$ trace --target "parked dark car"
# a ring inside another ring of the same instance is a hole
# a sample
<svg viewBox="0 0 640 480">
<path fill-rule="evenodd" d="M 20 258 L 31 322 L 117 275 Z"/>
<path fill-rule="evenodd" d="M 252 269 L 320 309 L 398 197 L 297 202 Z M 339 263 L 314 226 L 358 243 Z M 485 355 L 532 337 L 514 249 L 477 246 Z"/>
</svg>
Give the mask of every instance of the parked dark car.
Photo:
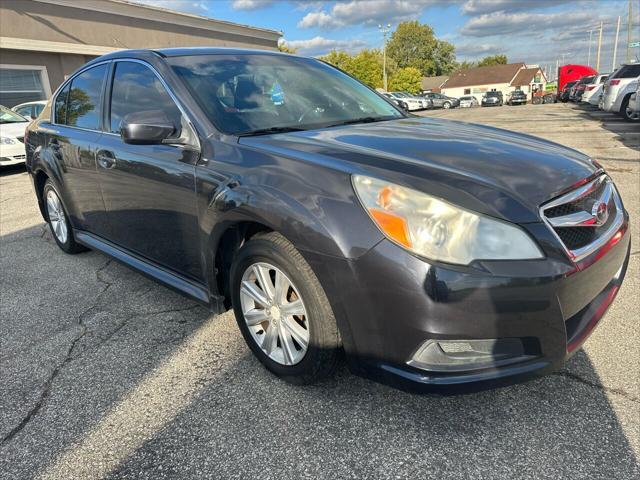
<svg viewBox="0 0 640 480">
<path fill-rule="evenodd" d="M 442 108 L 446 109 L 455 108 L 459 107 L 460 102 L 457 98 L 451 97 L 446 96 L 440 93 L 431 92 L 427 92 L 422 94 L 423 97 L 431 100 L 432 104 L 432 108 Z"/>
<path fill-rule="evenodd" d="M 515 105 L 524 105 L 527 103 L 528 97 L 527 99 L 527 94 L 521 90 L 514 90 L 511 94 L 507 103 L 512 106 Z"/>
<path fill-rule="evenodd" d="M 561 102 L 568 102 L 570 97 L 571 89 L 578 81 L 576 81 L 578 80 L 566 83 L 558 97 Z"/>
<path fill-rule="evenodd" d="M 580 102 L 583 94 L 587 85 L 591 83 L 595 78 L 595 76 L 585 76 L 580 79 L 572 88 L 570 95 L 570 101 L 576 102 Z"/>
<path fill-rule="evenodd" d="M 481 106 L 485 107 L 492 106 L 503 106 L 503 97 L 502 92 L 498 91 L 489 91 L 484 94 L 481 102 Z"/>
<path fill-rule="evenodd" d="M 528 379 L 555 370 L 582 345 L 614 299 L 624 277 L 630 250 L 628 215 L 611 179 L 595 161 L 577 151 L 527 135 L 443 119 L 410 117 L 375 92 L 340 71 L 318 60 L 272 52 L 202 48 L 115 52 L 93 60 L 65 81 L 27 132 L 27 165 L 41 211 L 59 247 L 68 254 L 95 248 L 220 312 L 233 306 L 240 330 L 251 350 L 270 371 L 291 382 L 306 384 L 332 373 L 342 348 L 353 371 L 400 387 L 430 390 L 483 388 Z"/>
</svg>

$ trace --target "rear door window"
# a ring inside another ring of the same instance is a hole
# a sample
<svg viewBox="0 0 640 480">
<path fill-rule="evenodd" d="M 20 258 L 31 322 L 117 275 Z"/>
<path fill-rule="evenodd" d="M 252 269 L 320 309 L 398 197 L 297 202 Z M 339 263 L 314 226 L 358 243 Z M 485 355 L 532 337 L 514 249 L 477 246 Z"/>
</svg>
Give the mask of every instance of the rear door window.
<svg viewBox="0 0 640 480">
<path fill-rule="evenodd" d="M 617 71 L 611 78 L 634 78 L 640 76 L 640 63 L 638 64 L 628 65 L 624 66 Z"/>
<path fill-rule="evenodd" d="M 103 64 L 89 69 L 81 73 L 72 80 L 67 102 L 66 125 L 93 130 L 99 130 L 100 126 L 102 88 L 107 70 L 107 65 Z"/>
<path fill-rule="evenodd" d="M 55 101 L 54 123 L 61 124 L 66 124 L 67 108 L 67 103 L 70 86 L 70 84 L 66 84 L 68 85 L 61 91 L 58 94 Z"/>
</svg>

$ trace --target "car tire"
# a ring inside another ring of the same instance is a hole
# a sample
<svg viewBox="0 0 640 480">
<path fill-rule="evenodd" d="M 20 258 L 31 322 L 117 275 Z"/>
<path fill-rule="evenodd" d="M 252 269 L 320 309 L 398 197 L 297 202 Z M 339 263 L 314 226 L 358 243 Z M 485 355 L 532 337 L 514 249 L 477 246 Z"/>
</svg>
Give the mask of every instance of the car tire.
<svg viewBox="0 0 640 480">
<path fill-rule="evenodd" d="M 451 103 L 449 102 L 444 102 L 443 104 L 443 108 L 446 109 L 450 109 L 451 107 Z"/>
<path fill-rule="evenodd" d="M 620 112 L 624 119 L 629 122 L 640 122 L 640 113 L 632 113 L 628 107 L 631 97 L 631 93 L 623 99 L 621 106 Z"/>
<path fill-rule="evenodd" d="M 68 213 L 63 204 L 58 191 L 51 180 L 47 179 L 43 188 L 42 197 L 46 214 L 46 218 L 53 237 L 60 249 L 69 254 L 75 254 L 89 250 L 76 242 L 74 236 Z"/>
<path fill-rule="evenodd" d="M 237 323 L 247 344 L 254 354 L 267 369 L 287 382 L 299 385 L 311 384 L 332 374 L 337 364 L 341 342 L 334 314 L 324 291 L 313 271 L 303 257 L 290 242 L 277 232 L 256 235 L 241 248 L 233 262 L 230 275 L 232 303 Z M 279 289 L 286 290 L 284 296 L 278 294 L 278 278 L 290 286 Z M 256 288 L 262 293 L 263 305 L 254 300 Z M 285 308 L 291 311 L 294 303 L 299 314 L 285 315 Z"/>
</svg>

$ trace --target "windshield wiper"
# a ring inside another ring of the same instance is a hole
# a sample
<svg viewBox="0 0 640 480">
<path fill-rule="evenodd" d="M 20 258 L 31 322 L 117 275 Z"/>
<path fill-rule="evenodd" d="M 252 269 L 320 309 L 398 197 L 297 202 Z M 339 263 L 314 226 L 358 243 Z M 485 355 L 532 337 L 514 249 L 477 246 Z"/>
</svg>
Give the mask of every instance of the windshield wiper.
<svg viewBox="0 0 640 480">
<path fill-rule="evenodd" d="M 354 124 L 365 123 L 371 123 L 390 120 L 396 119 L 402 117 L 388 116 L 380 116 L 376 117 L 370 116 L 368 117 L 363 117 L 347 120 L 340 122 L 327 125 L 325 128 Z"/>
<path fill-rule="evenodd" d="M 242 132 L 235 134 L 240 137 L 245 136 L 252 136 L 273 134 L 282 133 L 301 131 L 305 130 L 304 128 L 294 127 L 267 127 L 269 128 L 264 128 Z"/>
</svg>

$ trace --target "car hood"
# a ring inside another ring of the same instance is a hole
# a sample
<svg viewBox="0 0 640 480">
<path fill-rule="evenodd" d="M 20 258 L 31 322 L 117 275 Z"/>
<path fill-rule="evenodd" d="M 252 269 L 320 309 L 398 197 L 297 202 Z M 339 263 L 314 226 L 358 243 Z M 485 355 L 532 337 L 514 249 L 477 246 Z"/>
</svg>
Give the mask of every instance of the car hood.
<svg viewBox="0 0 640 480">
<path fill-rule="evenodd" d="M 7 137 L 20 137 L 24 136 L 26 127 L 29 125 L 29 122 L 18 122 L 12 123 L 0 124 L 0 135 Z"/>
<path fill-rule="evenodd" d="M 273 135 L 240 138 L 240 143 L 273 153 L 306 161 L 320 163 L 352 173 L 367 174 L 399 183 L 438 196 L 461 206 L 519 223 L 540 221 L 538 210 L 540 204 L 562 193 L 599 170 L 599 166 L 582 153 L 536 137 L 474 124 L 440 119 L 407 118 L 399 120 Z"/>
</svg>

